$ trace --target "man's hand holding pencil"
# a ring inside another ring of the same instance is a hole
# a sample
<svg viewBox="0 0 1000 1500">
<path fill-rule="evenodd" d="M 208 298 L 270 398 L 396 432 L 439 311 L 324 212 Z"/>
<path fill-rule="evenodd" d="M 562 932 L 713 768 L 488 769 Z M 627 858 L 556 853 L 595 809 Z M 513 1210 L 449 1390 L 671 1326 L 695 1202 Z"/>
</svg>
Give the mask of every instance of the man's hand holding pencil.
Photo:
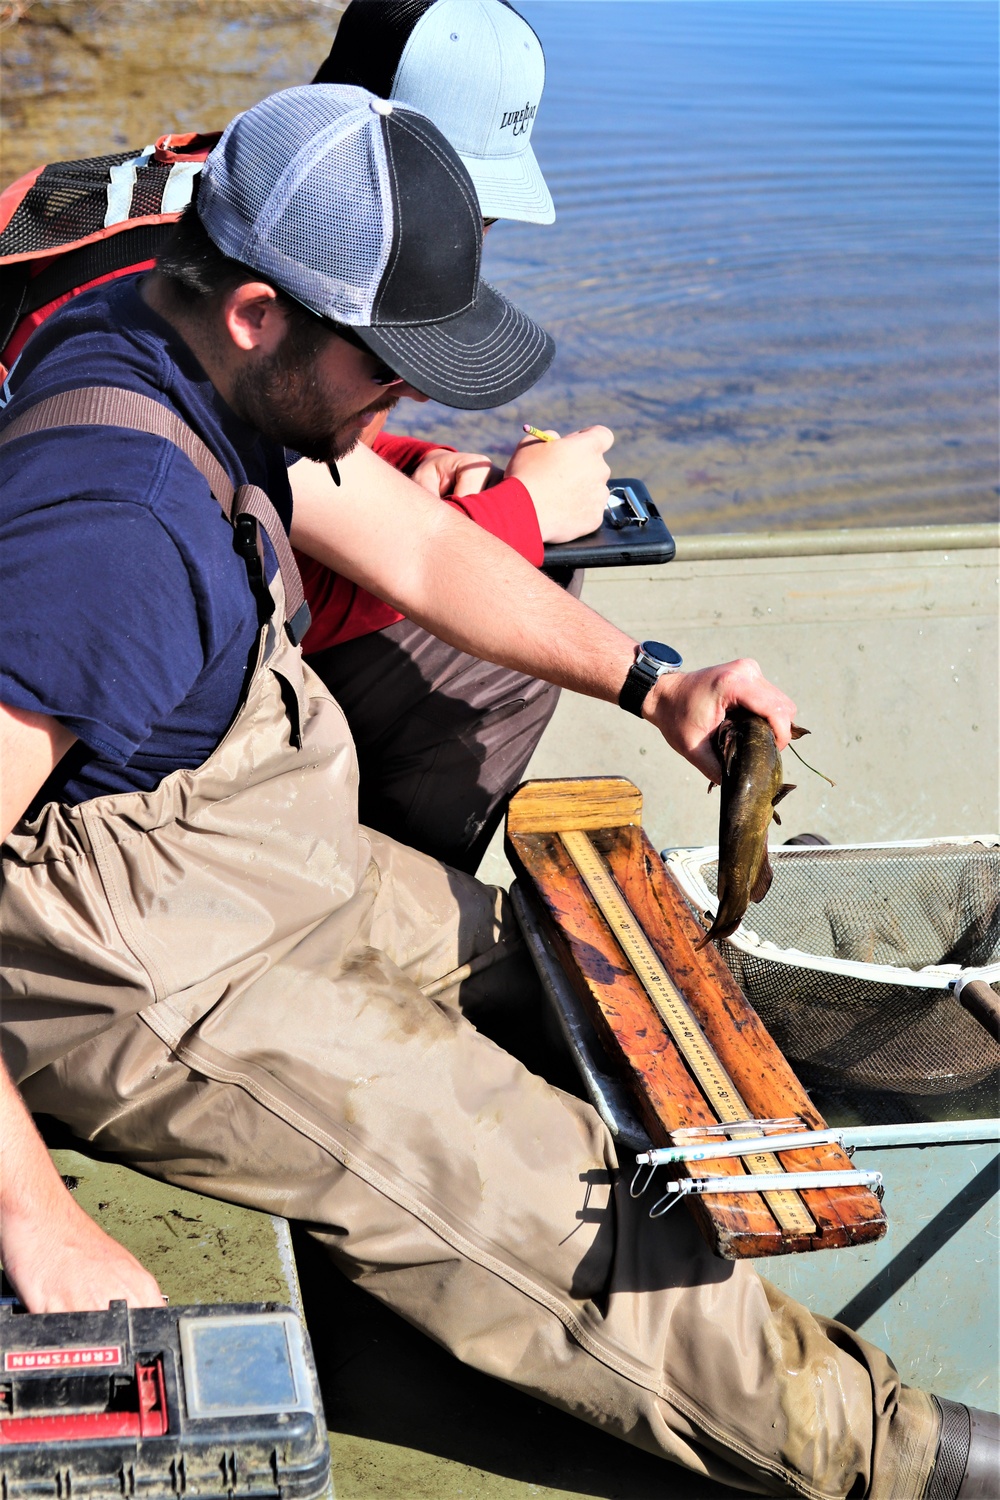
<svg viewBox="0 0 1000 1500">
<path fill-rule="evenodd" d="M 604 426 L 595 426 L 560 437 L 558 433 L 524 424 L 525 435 L 506 466 L 505 477 L 516 477 L 525 485 L 533 501 L 543 541 L 549 543 L 570 541 L 593 532 L 600 526 L 607 503 L 607 485 L 610 469 L 603 456 L 615 441 L 612 432 Z"/>
</svg>

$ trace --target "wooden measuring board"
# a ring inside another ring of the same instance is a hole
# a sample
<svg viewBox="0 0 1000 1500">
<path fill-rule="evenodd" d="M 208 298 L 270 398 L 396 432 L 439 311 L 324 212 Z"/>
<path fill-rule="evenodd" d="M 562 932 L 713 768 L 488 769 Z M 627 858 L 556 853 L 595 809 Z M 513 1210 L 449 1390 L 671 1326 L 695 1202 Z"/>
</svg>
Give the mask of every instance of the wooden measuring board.
<svg viewBox="0 0 1000 1500">
<path fill-rule="evenodd" d="M 824 1122 L 714 947 L 694 950 L 704 931 L 641 828 L 642 794 L 624 777 L 529 782 L 512 797 L 507 819 L 508 853 L 517 872 L 533 893 L 563 967 L 613 1062 L 618 1066 L 654 1145 L 670 1145 L 670 1131 L 753 1119 L 800 1117 L 810 1129 L 824 1129 Z M 882 1204 L 865 1185 L 817 1190 L 724 1194 L 687 1199 L 713 1249 L 726 1258 L 754 1257 L 861 1243 L 881 1238 L 887 1228 Z M 850 1168 L 850 1160 L 840 1147 L 831 1144 L 670 1168 L 672 1175 L 717 1176 Z"/>
</svg>

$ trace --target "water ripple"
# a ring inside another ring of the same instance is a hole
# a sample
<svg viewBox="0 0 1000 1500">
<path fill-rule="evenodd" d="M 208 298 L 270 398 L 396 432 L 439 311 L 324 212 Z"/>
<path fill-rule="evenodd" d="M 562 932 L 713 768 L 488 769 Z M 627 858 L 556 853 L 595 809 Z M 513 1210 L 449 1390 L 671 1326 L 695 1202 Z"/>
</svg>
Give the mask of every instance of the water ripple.
<svg viewBox="0 0 1000 1500">
<path fill-rule="evenodd" d="M 546 45 L 548 81 L 533 140 L 559 210 L 552 228 L 500 225 L 488 241 L 488 273 L 552 328 L 560 348 L 550 375 L 521 402 L 488 418 L 421 411 L 420 428 L 509 445 L 522 419 L 569 427 L 603 420 L 616 430 L 615 468 L 644 475 L 678 530 L 988 519 L 996 514 L 997 15 L 993 5 L 932 0 L 915 3 L 620 3 L 538 0 L 522 7 Z"/>
</svg>

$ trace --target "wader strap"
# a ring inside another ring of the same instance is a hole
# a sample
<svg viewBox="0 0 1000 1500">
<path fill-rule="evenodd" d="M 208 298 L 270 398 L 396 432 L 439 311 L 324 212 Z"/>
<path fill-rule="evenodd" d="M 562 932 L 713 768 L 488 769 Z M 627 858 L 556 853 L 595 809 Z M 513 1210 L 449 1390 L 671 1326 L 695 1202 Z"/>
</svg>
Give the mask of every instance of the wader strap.
<svg viewBox="0 0 1000 1500">
<path fill-rule="evenodd" d="M 215 499 L 236 531 L 236 549 L 247 562 L 253 588 L 255 580 L 246 552 L 249 540 L 260 558 L 260 545 L 256 533 L 256 522 L 263 526 L 274 551 L 281 574 L 286 604 L 286 630 L 294 644 L 299 644 L 309 626 L 310 616 L 293 551 L 281 519 L 267 495 L 259 487 L 249 484 L 236 487 L 209 448 L 179 416 L 154 398 L 121 388 L 96 386 L 70 390 L 41 400 L 8 423 L 0 432 L 0 444 L 55 427 L 96 425 L 121 427 L 161 437 L 177 446 L 204 477 Z M 253 518 L 253 531 L 239 525 L 239 517 Z"/>
</svg>

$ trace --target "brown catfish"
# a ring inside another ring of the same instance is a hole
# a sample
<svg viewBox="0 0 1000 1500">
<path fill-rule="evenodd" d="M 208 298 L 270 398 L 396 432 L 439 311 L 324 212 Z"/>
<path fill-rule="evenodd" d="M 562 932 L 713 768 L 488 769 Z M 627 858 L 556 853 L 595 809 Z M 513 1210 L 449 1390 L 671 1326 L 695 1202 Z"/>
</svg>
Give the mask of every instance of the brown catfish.
<svg viewBox="0 0 1000 1500">
<path fill-rule="evenodd" d="M 772 730 L 765 719 L 745 709 L 733 707 L 716 732 L 715 747 L 722 765 L 718 877 L 718 909 L 711 927 L 697 947 L 735 932 L 751 901 L 760 902 L 771 886 L 772 870 L 768 856 L 767 833 L 772 819 L 781 825 L 775 807 L 795 786 L 782 781 L 782 765 Z M 809 731 L 792 725 L 792 737 L 797 739 Z"/>
</svg>

